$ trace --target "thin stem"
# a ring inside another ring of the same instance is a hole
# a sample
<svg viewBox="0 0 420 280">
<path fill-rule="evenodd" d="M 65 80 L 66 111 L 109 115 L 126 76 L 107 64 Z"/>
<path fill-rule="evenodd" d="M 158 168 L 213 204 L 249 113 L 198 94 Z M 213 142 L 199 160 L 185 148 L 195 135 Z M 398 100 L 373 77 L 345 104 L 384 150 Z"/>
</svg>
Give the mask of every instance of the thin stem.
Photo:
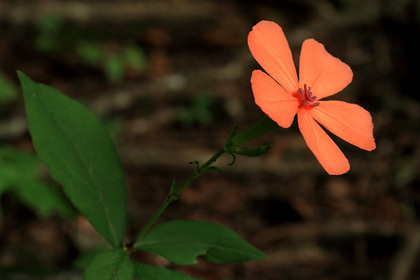
<svg viewBox="0 0 420 280">
<path fill-rule="evenodd" d="M 219 157 L 225 153 L 224 147 L 215 154 L 204 164 L 201 167 L 197 166 L 189 177 L 182 183 L 176 188 L 171 188 L 171 191 L 155 213 L 142 229 L 140 231 L 135 238 L 133 244 L 135 244 L 143 234 L 145 234 L 149 229 L 156 221 L 167 207 L 174 201 L 178 199 L 178 194 L 190 183 L 196 178 L 208 170 L 211 166 Z"/>
<path fill-rule="evenodd" d="M 196 178 L 202 174 L 209 169 L 209 168 L 219 157 L 225 153 L 224 147 L 221 149 L 214 155 L 203 165 L 201 167 L 197 166 L 197 168 L 195 168 L 193 173 L 177 188 L 172 192 L 172 195 L 178 195 L 182 190 L 184 188 Z"/>
<path fill-rule="evenodd" d="M 170 196 L 168 195 L 166 199 L 163 202 L 155 213 L 147 223 L 140 231 L 135 238 L 133 244 L 135 244 L 140 237 L 147 232 L 148 229 L 153 225 L 163 212 L 173 201 L 177 200 L 177 197 L 175 196 Z"/>
<path fill-rule="evenodd" d="M 157 220 L 166 208 L 174 201 L 178 199 L 178 194 L 190 183 L 199 176 L 211 168 L 213 163 L 221 156 L 225 153 L 228 153 L 235 157 L 232 149 L 242 145 L 249 141 L 268 133 L 278 128 L 278 125 L 269 118 L 265 116 L 253 125 L 239 134 L 235 136 L 237 128 L 234 129 L 232 133 L 226 141 L 223 147 L 217 152 L 205 163 L 200 167 L 198 162 L 196 167 L 190 176 L 182 183 L 178 186 L 176 186 L 175 181 L 171 187 L 169 194 L 152 217 L 151 218 L 140 231 L 135 238 L 133 244 L 134 244 L 138 241 L 140 237 L 144 235 Z"/>
</svg>

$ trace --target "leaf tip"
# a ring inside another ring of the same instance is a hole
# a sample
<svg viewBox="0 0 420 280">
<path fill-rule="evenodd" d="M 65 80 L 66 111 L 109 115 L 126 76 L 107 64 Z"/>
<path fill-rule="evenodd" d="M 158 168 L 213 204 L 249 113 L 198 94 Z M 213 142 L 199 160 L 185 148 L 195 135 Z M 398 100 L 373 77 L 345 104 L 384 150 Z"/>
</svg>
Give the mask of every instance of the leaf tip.
<svg viewBox="0 0 420 280">
<path fill-rule="evenodd" d="M 21 80 L 24 78 L 27 78 L 27 76 L 22 72 L 20 70 L 16 70 L 18 78 Z"/>
</svg>

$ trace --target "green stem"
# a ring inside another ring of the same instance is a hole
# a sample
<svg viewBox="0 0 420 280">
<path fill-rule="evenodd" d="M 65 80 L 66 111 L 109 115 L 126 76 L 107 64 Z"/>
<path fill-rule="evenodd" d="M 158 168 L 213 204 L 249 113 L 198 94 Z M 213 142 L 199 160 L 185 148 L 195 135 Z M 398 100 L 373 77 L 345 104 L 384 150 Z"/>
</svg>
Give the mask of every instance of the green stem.
<svg viewBox="0 0 420 280">
<path fill-rule="evenodd" d="M 225 153 L 225 151 L 224 147 L 221 149 L 215 154 L 203 165 L 201 167 L 197 166 L 192 174 L 177 188 L 172 192 L 172 195 L 177 195 L 191 182 L 196 178 L 208 170 L 215 161 L 221 156 Z"/>
<path fill-rule="evenodd" d="M 155 213 L 137 235 L 134 240 L 134 244 L 138 241 L 140 237 L 144 235 L 157 220 L 166 208 L 174 201 L 178 199 L 178 194 L 190 183 L 199 176 L 211 168 L 213 163 L 221 156 L 225 153 L 233 154 L 232 149 L 240 146 L 252 140 L 272 131 L 278 128 L 277 124 L 267 117 L 265 116 L 250 127 L 237 135 L 236 135 L 236 127 L 233 131 L 231 135 L 227 140 L 222 148 L 216 153 L 205 163 L 201 166 L 197 165 L 191 175 L 182 183 L 178 187 L 174 182 L 167 197 L 166 198 Z"/>
<path fill-rule="evenodd" d="M 170 192 L 166 198 L 155 213 L 147 223 L 140 231 L 137 235 L 134 240 L 134 245 L 138 241 L 141 236 L 146 233 L 149 229 L 156 221 L 167 207 L 174 201 L 178 199 L 178 194 L 190 183 L 196 178 L 202 174 L 209 169 L 214 162 L 221 156 L 225 153 L 224 147 L 215 154 L 203 165 L 201 167 L 197 166 L 194 170 L 192 174 L 181 184 L 176 188 L 172 187 Z"/>
<path fill-rule="evenodd" d="M 177 196 L 170 196 L 168 195 L 166 199 L 163 202 L 155 213 L 147 223 L 140 231 L 135 238 L 133 244 L 135 244 L 143 234 L 145 234 L 149 228 L 153 225 L 163 212 L 171 203 L 177 199 Z"/>
</svg>

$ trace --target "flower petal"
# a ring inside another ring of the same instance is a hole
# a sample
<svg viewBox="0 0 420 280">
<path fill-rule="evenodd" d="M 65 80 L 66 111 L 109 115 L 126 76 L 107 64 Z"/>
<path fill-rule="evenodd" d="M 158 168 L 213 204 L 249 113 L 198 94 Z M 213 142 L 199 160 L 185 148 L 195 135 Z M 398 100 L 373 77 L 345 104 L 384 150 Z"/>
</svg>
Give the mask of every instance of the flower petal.
<svg viewBox="0 0 420 280">
<path fill-rule="evenodd" d="M 284 128 L 290 127 L 297 112 L 299 104 L 298 99 L 289 94 L 272 78 L 265 73 L 259 70 L 254 70 L 251 77 L 252 90 L 253 90 L 255 102 L 262 110 L 267 115 L 279 125 Z"/>
<path fill-rule="evenodd" d="M 298 113 L 298 122 L 299 128 L 308 146 L 328 174 L 333 175 L 340 175 L 346 173 L 350 168 L 349 164 L 347 159 L 338 147 L 322 128 L 320 127 L 312 117 L 308 109 L 301 109 Z"/>
<path fill-rule="evenodd" d="M 313 39 L 304 40 L 301 51 L 299 71 L 299 87 L 303 89 L 304 83 L 311 87 L 312 94 L 319 99 L 333 95 L 342 90 L 352 81 L 353 73 L 349 66 L 337 58 L 328 53 L 322 44 Z"/>
<path fill-rule="evenodd" d="M 273 22 L 267 21 L 261 21 L 254 26 L 248 37 L 248 43 L 251 53 L 264 70 L 271 76 L 290 94 L 297 92 L 298 88 L 298 80 L 295 66 L 293 60 L 291 51 L 286 38 L 280 26 Z"/>
<path fill-rule="evenodd" d="M 340 101 L 320 101 L 320 105 L 310 110 L 312 117 L 323 126 L 334 134 L 346 141 L 362 149 L 369 151 L 374 150 L 376 147 L 375 140 L 373 136 L 373 123 L 370 113 L 358 105 Z"/>
</svg>

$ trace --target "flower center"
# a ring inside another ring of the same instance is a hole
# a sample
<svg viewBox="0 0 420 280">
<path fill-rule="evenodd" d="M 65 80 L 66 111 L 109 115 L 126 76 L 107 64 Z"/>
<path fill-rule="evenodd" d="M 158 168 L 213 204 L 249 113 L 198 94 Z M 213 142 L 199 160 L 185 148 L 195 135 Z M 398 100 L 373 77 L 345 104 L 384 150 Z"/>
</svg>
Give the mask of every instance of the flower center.
<svg viewBox="0 0 420 280">
<path fill-rule="evenodd" d="M 301 106 L 310 107 L 315 107 L 320 105 L 320 103 L 318 102 L 313 102 L 316 101 L 317 97 L 312 95 L 311 88 L 304 84 L 304 88 L 299 88 L 298 93 L 299 94 L 298 98 L 301 104 Z"/>
</svg>

